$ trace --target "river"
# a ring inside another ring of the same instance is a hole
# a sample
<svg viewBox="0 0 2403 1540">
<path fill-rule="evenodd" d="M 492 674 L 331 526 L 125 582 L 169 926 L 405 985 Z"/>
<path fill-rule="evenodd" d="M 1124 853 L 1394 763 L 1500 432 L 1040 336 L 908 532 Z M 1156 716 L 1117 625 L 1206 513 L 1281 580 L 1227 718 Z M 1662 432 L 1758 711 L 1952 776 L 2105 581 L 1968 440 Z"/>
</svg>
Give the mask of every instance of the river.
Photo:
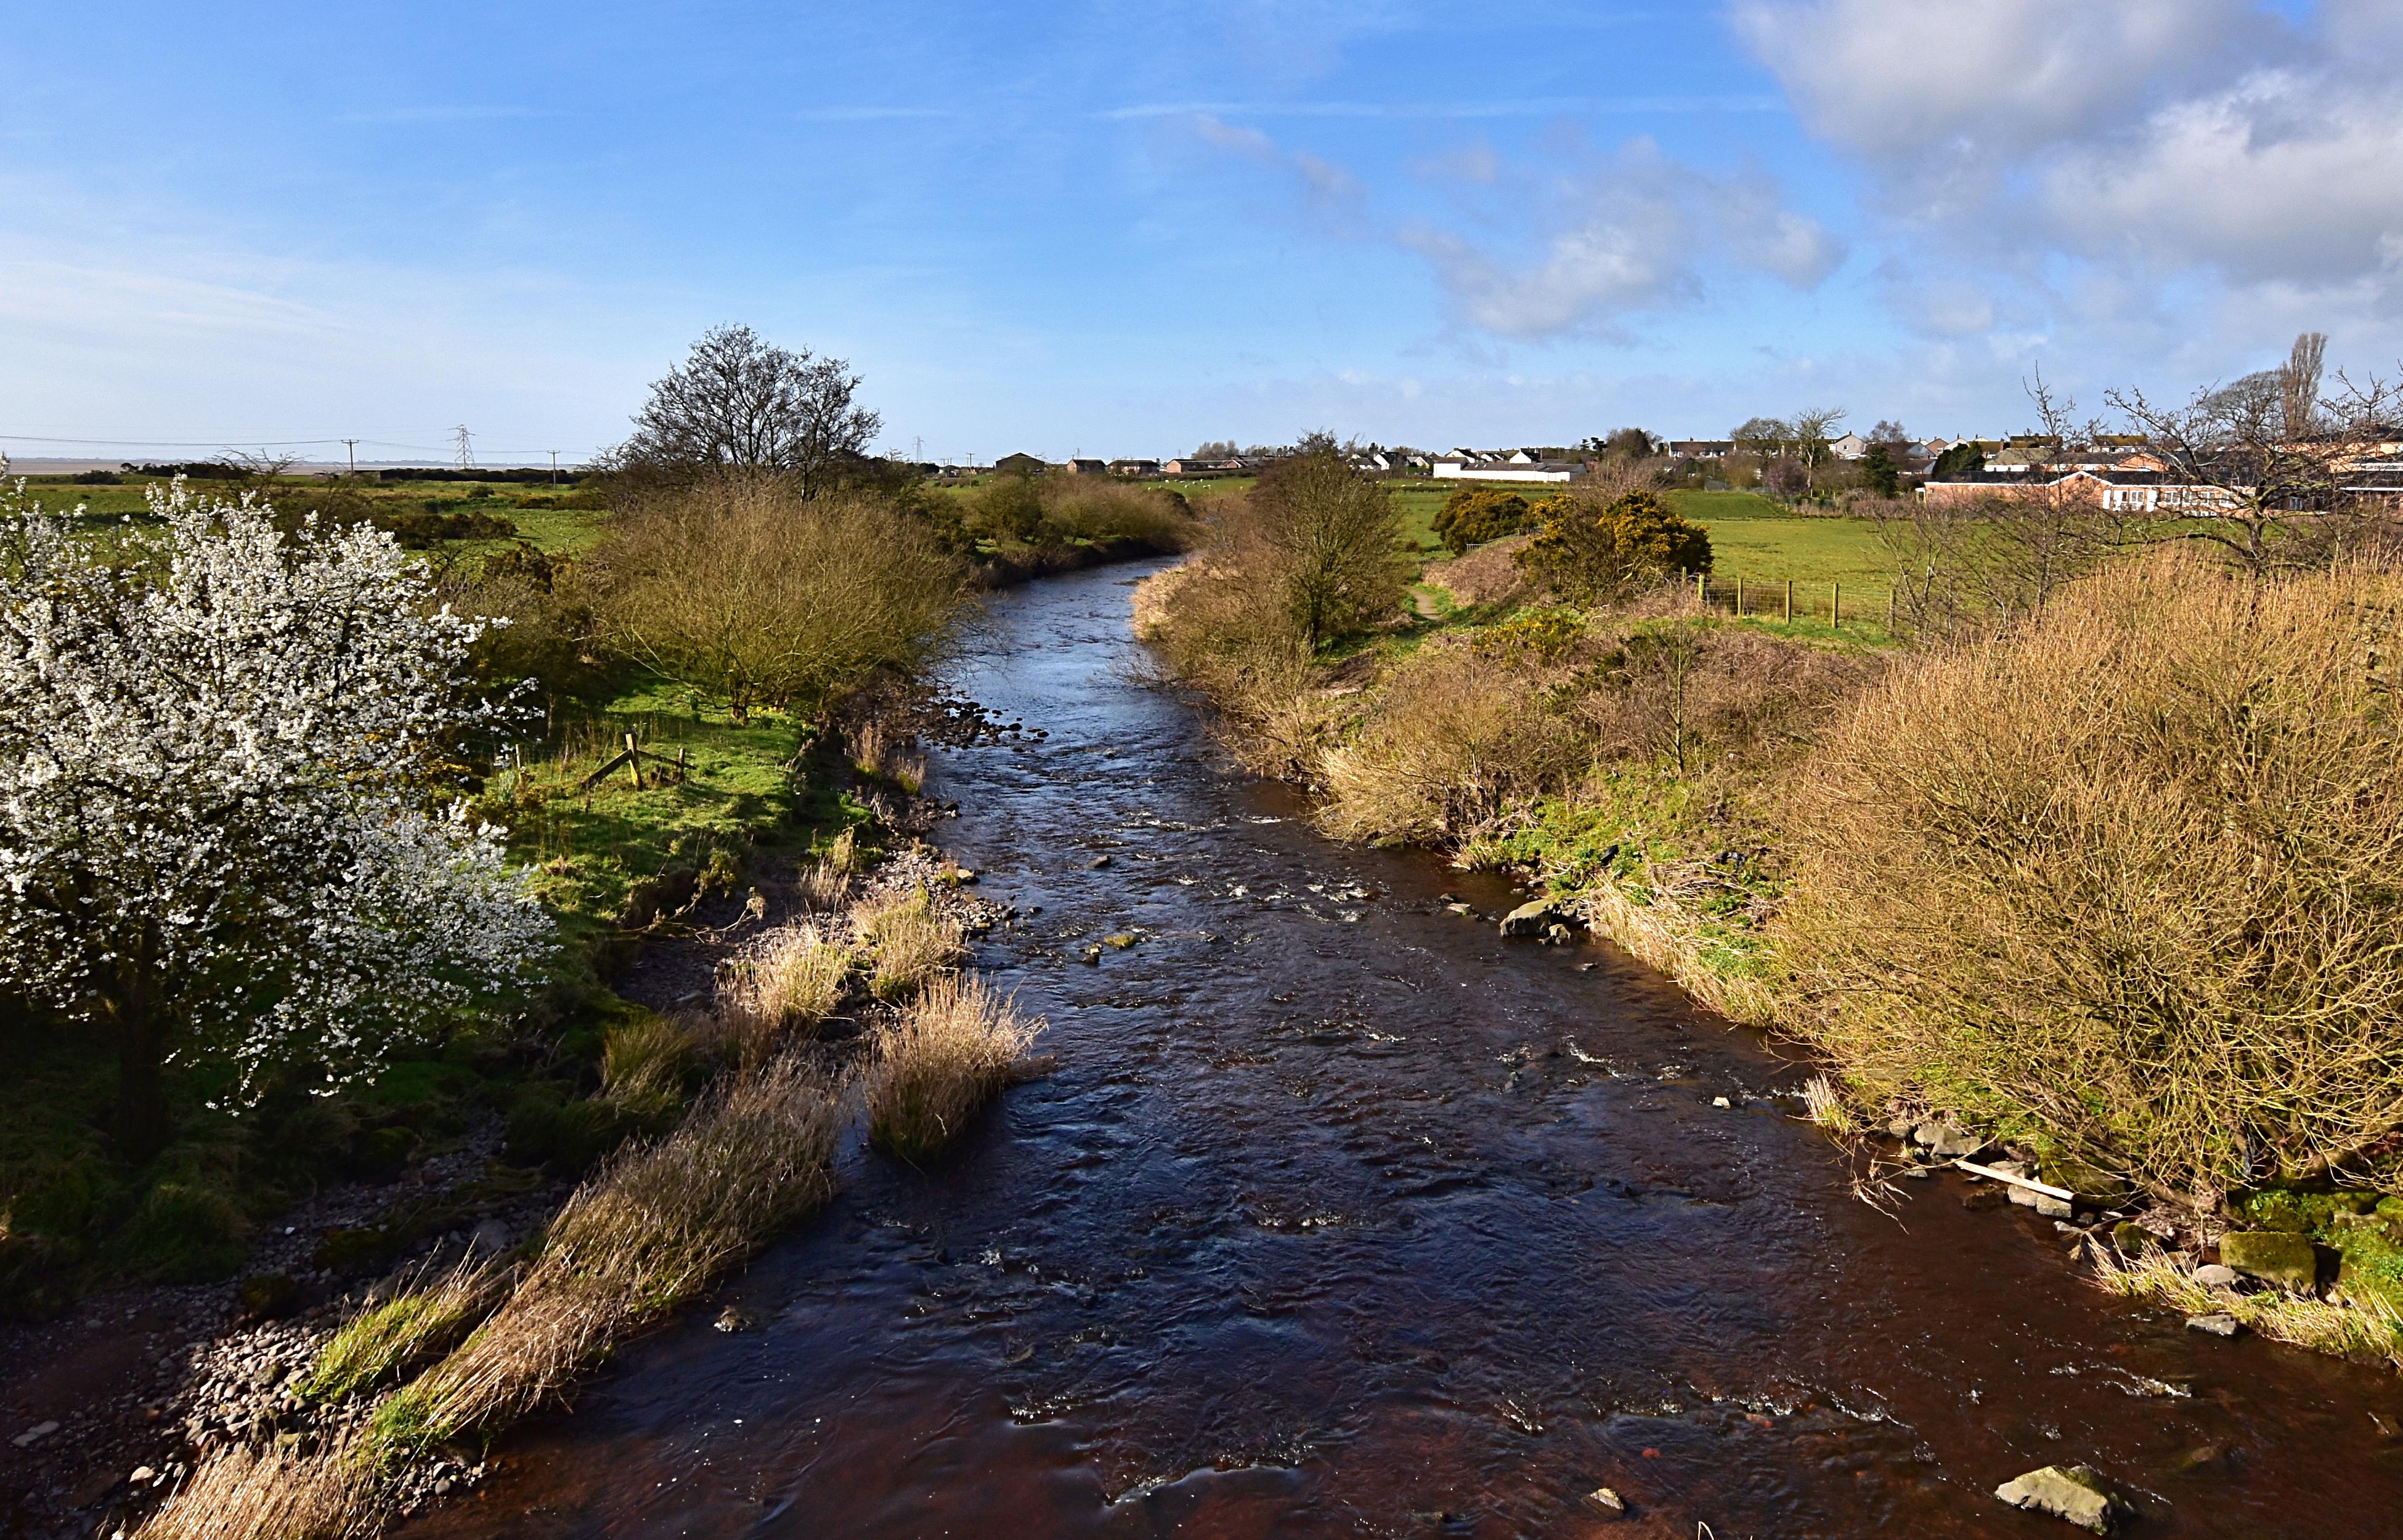
<svg viewBox="0 0 2403 1540">
<path fill-rule="evenodd" d="M 991 645 L 957 684 L 1046 740 L 938 752 L 935 792 L 962 805 L 944 839 L 992 896 L 1036 912 L 987 936 L 978 962 L 1047 1020 L 1053 1073 L 1010 1091 L 952 1154 L 926 1172 L 854 1151 L 845 1193 L 676 1325 L 623 1350 L 565 1412 L 509 1434 L 489 1484 L 407 1527 L 413 1536 L 1965 1536 L 2069 1534 L 2059 1520 L 2004 1508 L 1991 1489 L 2034 1465 L 2090 1462 L 2135 1504 L 2147 1536 L 2403 1534 L 2403 1391 L 2388 1371 L 2186 1330 L 2177 1316 L 2105 1297 L 2067 1263 L 2050 1220 L 1968 1204 L 1959 1177 L 1910 1184 L 1892 1217 L 1854 1200 L 1832 1145 L 1777 1100 L 1808 1072 L 1608 946 L 1536 947 L 1446 910 L 1447 893 L 1495 912 L 1514 895 L 1419 853 L 1340 847 L 1314 835 L 1290 794 L 1229 773 L 1190 709 L 1132 678 L 1126 568 L 1047 579 L 993 602 Z M 721 1299 L 755 1314 L 753 1331 L 711 1330 Z M 1604 1485 L 1632 1505 L 1615 1520 L 1581 1500 Z M 1119 931 L 1140 938 L 1087 964 L 1086 948 Z"/>
</svg>

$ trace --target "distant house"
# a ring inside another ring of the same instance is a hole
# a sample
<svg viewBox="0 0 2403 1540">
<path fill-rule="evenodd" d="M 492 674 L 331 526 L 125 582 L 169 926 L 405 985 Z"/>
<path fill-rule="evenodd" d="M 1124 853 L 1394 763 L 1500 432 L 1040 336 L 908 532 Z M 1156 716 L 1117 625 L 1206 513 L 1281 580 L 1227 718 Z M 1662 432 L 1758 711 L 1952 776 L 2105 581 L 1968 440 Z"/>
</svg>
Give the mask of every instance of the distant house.
<svg viewBox="0 0 2403 1540">
<path fill-rule="evenodd" d="M 1857 433 L 1849 432 L 1828 445 L 1831 451 L 1840 458 L 1849 461 L 1856 461 L 1865 456 L 1871 441 Z"/>
<path fill-rule="evenodd" d="M 1666 451 L 1673 457 L 1687 459 L 1718 459 L 1733 452 L 1735 447 L 1732 439 L 1689 439 L 1670 441 L 1666 446 Z"/>
<path fill-rule="evenodd" d="M 1038 476 L 1049 468 L 1048 463 L 1037 457 L 1021 451 L 1002 457 L 994 463 L 993 469 L 997 474 L 1008 476 L 1032 477 Z"/>
<path fill-rule="evenodd" d="M 1169 476 L 1181 478 L 1219 477 L 1240 474 L 1245 467 L 1239 456 L 1230 458 L 1185 456 L 1165 462 L 1160 468 Z"/>
<path fill-rule="evenodd" d="M 2157 470 L 2042 466 L 2018 471 L 1988 469 L 1928 481 L 1920 491 L 1921 498 L 1931 505 L 1952 506 L 1997 498 L 2041 496 L 2089 499 L 2112 511 L 2203 516 L 2230 511 L 2237 506 L 2238 496 L 2226 488 L 2172 481 Z"/>
<path fill-rule="evenodd" d="M 1497 456 L 1476 461 L 1457 453 L 1434 457 L 1430 465 L 1433 479 L 1489 482 L 1508 482 L 1551 484 L 1566 484 L 1583 479 L 1586 468 L 1583 463 L 1567 460 L 1536 460 Z"/>
<path fill-rule="evenodd" d="M 1109 462 L 1107 467 L 1108 473 L 1115 476 L 1140 478 L 1155 477 L 1160 474 L 1161 466 L 1160 461 L 1149 459 L 1119 459 Z"/>
<path fill-rule="evenodd" d="M 1071 474 L 1079 475 L 1101 476 L 1108 473 L 1108 464 L 1102 459 L 1077 457 L 1067 461 L 1066 465 Z"/>
</svg>

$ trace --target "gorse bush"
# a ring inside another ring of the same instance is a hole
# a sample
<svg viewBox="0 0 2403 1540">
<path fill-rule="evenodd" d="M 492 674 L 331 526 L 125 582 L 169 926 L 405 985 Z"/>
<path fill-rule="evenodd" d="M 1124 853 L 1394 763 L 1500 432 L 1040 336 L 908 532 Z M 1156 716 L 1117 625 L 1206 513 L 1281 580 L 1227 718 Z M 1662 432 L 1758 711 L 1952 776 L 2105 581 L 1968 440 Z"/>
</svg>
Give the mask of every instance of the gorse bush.
<svg viewBox="0 0 2403 1540">
<path fill-rule="evenodd" d="M 819 715 L 882 673 L 916 674 L 944 653 L 965 596 L 964 575 L 921 521 L 862 493 L 803 497 L 788 480 L 725 474 L 622 515 L 585 563 L 608 636 L 622 651 L 673 680 L 725 699 L 738 723 L 764 706 Z"/>
<path fill-rule="evenodd" d="M 1547 501 L 1551 513 L 1534 540 L 1514 558 L 1530 577 L 1568 604 L 1591 605 L 1624 602 L 1642 587 L 1673 574 L 1708 571 L 1713 562 L 1707 533 L 1669 509 L 1652 492 L 1636 489 L 1598 506 L 1592 498 L 1557 498 Z"/>
<path fill-rule="evenodd" d="M 2160 1188 L 2196 1193 L 2393 1164 L 2403 1071 L 2403 766 L 2401 582 L 2379 574 L 2253 584 L 2173 553 L 2107 570 L 2065 591 L 2026 629 L 1902 668 L 1867 696 L 1800 781 L 1787 821 L 1799 875 L 1784 920 L 1784 947 L 1811 1006 L 1799 1025 L 1870 1094 L 1900 1094 L 2049 1135 Z"/>
<path fill-rule="evenodd" d="M 1560 512 L 1563 498 L 1553 497 L 1533 506 L 1522 495 L 1496 488 L 1464 488 L 1450 496 L 1432 520 L 1433 531 L 1452 553 L 1459 555 L 1479 544 L 1527 532 Z"/>
</svg>

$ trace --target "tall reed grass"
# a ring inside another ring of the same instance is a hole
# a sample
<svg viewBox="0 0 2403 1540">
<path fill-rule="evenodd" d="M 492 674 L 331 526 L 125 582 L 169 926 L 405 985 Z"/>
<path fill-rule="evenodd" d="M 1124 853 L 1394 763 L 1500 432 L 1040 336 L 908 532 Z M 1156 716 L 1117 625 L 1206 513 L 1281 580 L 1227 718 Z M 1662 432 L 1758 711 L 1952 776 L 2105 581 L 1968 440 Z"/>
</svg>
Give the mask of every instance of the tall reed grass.
<svg viewBox="0 0 2403 1540">
<path fill-rule="evenodd" d="M 371 1424 L 375 1439 L 396 1451 L 422 1449 L 525 1412 L 557 1396 L 622 1338 L 685 1300 L 783 1225 L 821 1202 L 833 1191 L 832 1158 L 848 1092 L 796 1057 L 785 1057 L 713 1095 L 661 1142 L 624 1156 L 573 1195 L 551 1228 L 543 1250 L 499 1310 L 459 1348 L 383 1404 Z"/>
<path fill-rule="evenodd" d="M 876 1060 L 866 1079 L 870 1141 L 890 1153 L 913 1162 L 934 1156 L 959 1134 L 978 1111 L 1008 1082 L 1043 1024 L 1022 1020 L 1011 1002 L 979 978 L 947 976 L 929 984 L 879 1036 Z"/>
<path fill-rule="evenodd" d="M 862 903 L 854 909 L 853 917 L 861 944 L 868 949 L 873 960 L 869 989 L 880 999 L 890 1002 L 904 999 L 964 960 L 968 953 L 960 923 L 937 912 L 925 889 L 915 886 Z"/>
</svg>

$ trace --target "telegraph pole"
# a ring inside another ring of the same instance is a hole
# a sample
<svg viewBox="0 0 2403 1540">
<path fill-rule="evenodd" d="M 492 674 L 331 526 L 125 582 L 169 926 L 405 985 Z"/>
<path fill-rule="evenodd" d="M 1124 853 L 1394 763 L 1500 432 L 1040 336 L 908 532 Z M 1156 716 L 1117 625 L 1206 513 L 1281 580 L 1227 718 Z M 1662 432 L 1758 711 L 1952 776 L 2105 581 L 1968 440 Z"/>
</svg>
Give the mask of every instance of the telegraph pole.
<svg viewBox="0 0 2403 1540">
<path fill-rule="evenodd" d="M 346 444 L 349 457 L 349 474 L 354 477 L 355 473 L 355 446 L 360 440 L 356 438 L 345 438 L 340 440 Z"/>
<path fill-rule="evenodd" d="M 550 483 L 554 488 L 557 484 L 558 473 L 558 456 L 560 451 L 554 449 L 547 451 L 549 455 L 551 460 L 551 469 Z"/>
</svg>

